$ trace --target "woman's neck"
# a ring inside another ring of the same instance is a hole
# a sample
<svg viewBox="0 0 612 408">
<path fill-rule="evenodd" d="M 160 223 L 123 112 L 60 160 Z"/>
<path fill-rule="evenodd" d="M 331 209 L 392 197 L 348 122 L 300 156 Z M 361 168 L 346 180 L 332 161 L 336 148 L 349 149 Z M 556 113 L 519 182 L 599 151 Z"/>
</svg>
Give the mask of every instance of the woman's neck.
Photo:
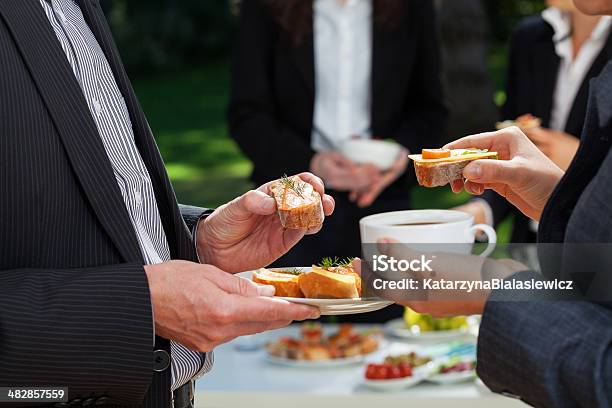
<svg viewBox="0 0 612 408">
<path fill-rule="evenodd" d="M 600 20 L 601 16 L 590 16 L 577 12 L 571 13 L 572 34 L 573 52 L 575 58 L 584 44 L 590 37 Z"/>
</svg>

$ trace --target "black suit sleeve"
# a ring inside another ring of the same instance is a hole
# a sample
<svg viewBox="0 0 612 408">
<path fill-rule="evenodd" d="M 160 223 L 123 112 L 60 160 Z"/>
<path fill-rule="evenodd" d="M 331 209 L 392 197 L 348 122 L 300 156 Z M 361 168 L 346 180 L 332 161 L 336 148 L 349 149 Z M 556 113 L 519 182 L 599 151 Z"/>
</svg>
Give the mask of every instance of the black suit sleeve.
<svg viewBox="0 0 612 408">
<path fill-rule="evenodd" d="M 182 217 L 187 226 L 189 230 L 193 233 L 198 222 L 202 216 L 212 213 L 215 210 L 213 209 L 204 208 L 180 204 L 179 207 Z"/>
<path fill-rule="evenodd" d="M 233 57 L 231 97 L 228 113 L 230 132 L 243 151 L 254 163 L 259 172 L 264 172 L 258 176 L 268 180 L 276 179 L 284 173 L 295 174 L 308 170 L 314 151 L 299 135 L 277 119 L 273 98 L 273 86 L 271 77 L 273 48 L 275 41 L 276 25 L 258 0 L 244 0 L 241 6 L 241 18 Z"/>
<path fill-rule="evenodd" d="M 509 293 L 499 291 L 493 293 L 486 306 L 479 332 L 477 369 L 479 377 L 494 391 L 514 394 L 530 404 L 539 407 L 609 406 L 612 402 L 612 311 L 608 308 L 585 301 L 543 301 L 539 292 Z M 540 275 L 530 272 L 522 272 L 512 278 L 521 280 L 540 279 Z"/>
<path fill-rule="evenodd" d="M 0 385 L 61 386 L 69 385 L 70 398 L 80 395 L 106 395 L 116 404 L 138 404 L 142 402 L 151 384 L 153 371 L 153 325 L 150 294 L 143 266 L 136 264 L 119 264 L 75 270 L 18 269 L 0 270 Z"/>
<path fill-rule="evenodd" d="M 414 153 L 419 153 L 424 148 L 441 145 L 443 132 L 448 114 L 444 101 L 441 79 L 441 67 L 440 46 L 433 2 L 429 1 L 419 2 L 418 18 L 414 20 L 419 22 L 421 28 L 416 43 L 418 48 L 417 57 L 418 61 L 415 66 L 404 107 L 404 120 L 395 138 L 400 143 Z"/>
</svg>

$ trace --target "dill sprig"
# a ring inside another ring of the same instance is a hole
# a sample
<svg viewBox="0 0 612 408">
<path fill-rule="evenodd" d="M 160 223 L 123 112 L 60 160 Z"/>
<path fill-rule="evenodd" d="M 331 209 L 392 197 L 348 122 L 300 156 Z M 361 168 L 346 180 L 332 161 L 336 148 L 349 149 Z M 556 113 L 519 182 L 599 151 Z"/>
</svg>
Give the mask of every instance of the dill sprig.
<svg viewBox="0 0 612 408">
<path fill-rule="evenodd" d="M 298 195 L 303 198 L 304 191 L 304 187 L 303 184 L 297 183 L 293 178 L 289 178 L 285 173 L 281 178 L 280 181 L 286 190 L 292 190 Z"/>
<path fill-rule="evenodd" d="M 352 262 L 354 258 L 349 258 L 341 259 L 337 257 L 326 257 L 322 259 L 318 266 L 324 269 L 334 268 L 335 267 L 352 267 Z"/>
</svg>

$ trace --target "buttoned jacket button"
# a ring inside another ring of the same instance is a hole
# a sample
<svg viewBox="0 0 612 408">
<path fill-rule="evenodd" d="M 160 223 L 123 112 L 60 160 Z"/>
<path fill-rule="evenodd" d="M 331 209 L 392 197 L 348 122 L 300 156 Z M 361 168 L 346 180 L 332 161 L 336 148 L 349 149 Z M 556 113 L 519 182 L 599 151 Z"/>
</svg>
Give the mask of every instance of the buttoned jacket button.
<svg viewBox="0 0 612 408">
<path fill-rule="evenodd" d="M 95 403 L 96 406 L 101 406 L 106 405 L 110 402 L 110 398 L 106 396 L 101 396 L 103 397 L 98 398 Z"/>
<path fill-rule="evenodd" d="M 157 372 L 160 372 L 165 370 L 169 367 L 170 363 L 170 357 L 168 353 L 164 350 L 155 350 L 153 354 L 154 359 L 153 370 Z"/>
<path fill-rule="evenodd" d="M 80 406 L 82 404 L 83 400 L 80 398 L 75 398 L 69 402 L 69 405 L 72 407 Z"/>
</svg>

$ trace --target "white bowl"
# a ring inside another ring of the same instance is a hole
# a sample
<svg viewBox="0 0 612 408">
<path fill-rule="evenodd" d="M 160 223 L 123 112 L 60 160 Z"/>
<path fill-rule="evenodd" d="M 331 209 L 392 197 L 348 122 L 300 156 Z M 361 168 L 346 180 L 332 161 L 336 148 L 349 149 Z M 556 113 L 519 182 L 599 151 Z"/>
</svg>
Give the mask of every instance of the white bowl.
<svg viewBox="0 0 612 408">
<path fill-rule="evenodd" d="M 401 150 L 400 145 L 396 143 L 387 141 L 364 139 L 351 139 L 342 143 L 340 147 L 340 152 L 346 157 L 354 162 L 361 164 L 373 164 L 383 171 L 391 168 Z"/>
</svg>

